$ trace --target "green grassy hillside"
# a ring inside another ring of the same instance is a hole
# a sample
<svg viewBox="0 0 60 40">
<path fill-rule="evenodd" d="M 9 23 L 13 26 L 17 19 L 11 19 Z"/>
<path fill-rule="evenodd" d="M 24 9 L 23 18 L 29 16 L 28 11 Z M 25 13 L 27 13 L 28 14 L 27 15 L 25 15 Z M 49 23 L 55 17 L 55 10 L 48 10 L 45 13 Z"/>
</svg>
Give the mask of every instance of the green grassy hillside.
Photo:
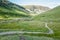
<svg viewBox="0 0 60 40">
<path fill-rule="evenodd" d="M 34 18 L 36 20 L 49 21 L 47 20 L 52 21 L 50 20 L 55 21 L 60 20 L 60 6 L 59 6 L 55 8 L 46 12 L 42 13 Z"/>
<path fill-rule="evenodd" d="M 36 21 L 45 21 L 48 22 L 48 25 L 54 31 L 54 34 L 53 35 L 47 35 L 52 37 L 55 37 L 55 38 L 60 38 L 60 29 L 59 29 L 60 28 L 60 6 L 56 7 L 53 9 L 43 13 L 41 13 L 41 14 L 35 17 L 34 17 L 34 20 L 36 20 Z M 56 40 L 58 40 L 58 39 L 56 39 Z M 45 36 L 46 36 L 46 35 Z M 54 39 L 55 40 L 55 39 Z"/>
<path fill-rule="evenodd" d="M 28 17 L 29 15 L 28 11 L 24 8 L 23 7 L 18 5 L 8 1 L 1 2 L 0 0 L 0 18 L 6 18 L 19 17 Z"/>
<path fill-rule="evenodd" d="M 3 19 L 0 19 L 0 32 L 6 32 L 7 31 L 8 32 L 8 31 L 27 31 L 27 32 L 43 32 L 43 33 L 46 33 L 50 31 L 45 27 L 45 24 L 46 22 L 41 22 L 41 21 L 52 21 L 52 22 L 47 22 L 48 23 L 48 27 L 52 29 L 54 33 L 53 34 L 24 34 L 24 35 L 28 35 L 28 36 L 25 36 L 26 40 L 60 40 L 60 6 L 57 7 L 51 10 L 47 11 L 47 12 L 45 12 L 35 17 L 34 20 L 31 21 L 31 20 L 29 21 L 28 20 L 25 20 L 25 21 L 23 19 L 22 20 L 18 20 L 18 19 L 16 20 L 16 19 L 15 20 L 7 19 L 6 21 L 5 19 L 3 20 Z M 17 18 L 18 17 L 20 18 L 20 17 L 28 17 L 29 15 L 27 10 L 25 10 L 26 9 L 20 6 L 15 4 L 8 1 L 8 2 L 4 2 L 4 3 L 3 2 L 0 2 L 0 18 Z M 17 35 L 5 35 L 5 36 L 0 36 L 0 40 L 20 40 L 20 36 L 21 34 L 17 34 Z M 56 21 L 58 21 L 57 23 Z M 53 21 L 55 21 L 53 22 Z M 5 30 L 5 29 L 7 29 Z M 36 21 L 35 21 L 36 20 Z"/>
</svg>

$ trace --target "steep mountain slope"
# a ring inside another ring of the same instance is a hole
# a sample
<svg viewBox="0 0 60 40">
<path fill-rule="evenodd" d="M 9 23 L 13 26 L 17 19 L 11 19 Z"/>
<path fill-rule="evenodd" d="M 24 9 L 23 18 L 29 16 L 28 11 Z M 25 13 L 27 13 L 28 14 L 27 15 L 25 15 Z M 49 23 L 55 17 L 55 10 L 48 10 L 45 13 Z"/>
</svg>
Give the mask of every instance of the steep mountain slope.
<svg viewBox="0 0 60 40">
<path fill-rule="evenodd" d="M 24 5 L 23 7 L 27 9 L 25 10 L 28 10 L 31 14 L 32 15 L 36 15 L 49 10 L 51 9 L 48 7 L 37 5 Z"/>
<path fill-rule="evenodd" d="M 51 20 L 49 21 L 54 20 L 52 21 L 56 20 L 54 21 L 59 20 L 60 20 L 60 6 L 57 7 L 53 9 L 43 13 L 39 15 L 34 18 L 36 20 L 42 20 L 46 21 Z"/>
<path fill-rule="evenodd" d="M 27 10 L 23 7 L 13 3 L 8 1 L 9 0 L 0 0 L 0 18 L 4 18 L 15 17 L 28 17 L 29 15 Z"/>
</svg>

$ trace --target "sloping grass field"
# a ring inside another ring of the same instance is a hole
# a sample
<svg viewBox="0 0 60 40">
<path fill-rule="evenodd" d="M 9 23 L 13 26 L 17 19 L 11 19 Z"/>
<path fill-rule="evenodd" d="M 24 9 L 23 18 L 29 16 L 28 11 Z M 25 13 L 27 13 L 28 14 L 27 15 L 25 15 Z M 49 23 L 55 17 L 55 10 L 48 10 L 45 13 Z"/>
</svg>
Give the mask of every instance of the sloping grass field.
<svg viewBox="0 0 60 40">
<path fill-rule="evenodd" d="M 58 6 L 54 8 L 50 10 L 49 10 L 46 12 L 40 14 L 34 17 L 34 20 L 45 21 L 56 21 L 54 22 L 58 21 L 59 23 L 60 19 L 60 6 Z"/>
<path fill-rule="evenodd" d="M 8 30 L 6 30 L 6 31 L 8 31 L 12 29 L 12 30 L 22 30 L 22 31 L 30 31 L 30 32 L 48 32 L 49 30 L 48 28 L 45 27 L 45 23 L 44 22 L 40 22 L 40 21 L 14 21 L 14 22 L 10 22 L 8 21 L 8 22 L 3 22 L 4 21 L 0 22 L 0 31 L 3 31 L 3 29 L 8 29 Z M 4 30 L 5 31 L 5 30 Z"/>
<path fill-rule="evenodd" d="M 15 21 L 13 22 L 1 22 L 0 25 L 0 32 L 4 32 L 13 31 L 25 31 L 30 32 L 28 31 L 33 32 L 44 32 L 45 33 L 50 31 L 45 27 L 45 22 L 35 21 Z M 48 23 L 48 27 L 52 29 L 54 33 L 55 34 L 23 34 L 27 36 L 23 37 L 27 39 L 25 40 L 38 40 L 36 39 L 41 40 L 60 40 L 60 22 L 46 22 Z M 20 40 L 20 39 L 19 35 L 22 35 L 20 34 L 16 34 L 18 35 L 12 35 L 0 36 L 0 39 L 3 40 L 9 40 L 7 39 L 12 40 Z M 6 29 L 6 30 L 5 31 L 5 29 Z"/>
</svg>

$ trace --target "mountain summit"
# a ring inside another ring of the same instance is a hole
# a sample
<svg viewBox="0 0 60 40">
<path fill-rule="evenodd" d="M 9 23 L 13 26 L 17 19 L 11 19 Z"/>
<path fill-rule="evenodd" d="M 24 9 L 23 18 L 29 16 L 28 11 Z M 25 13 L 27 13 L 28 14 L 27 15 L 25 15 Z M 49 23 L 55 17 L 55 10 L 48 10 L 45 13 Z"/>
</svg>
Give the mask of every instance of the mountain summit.
<svg viewBox="0 0 60 40">
<path fill-rule="evenodd" d="M 23 7 L 27 9 L 25 10 L 28 10 L 31 14 L 32 15 L 36 15 L 49 10 L 51 9 L 48 7 L 37 5 L 24 5 Z"/>
</svg>

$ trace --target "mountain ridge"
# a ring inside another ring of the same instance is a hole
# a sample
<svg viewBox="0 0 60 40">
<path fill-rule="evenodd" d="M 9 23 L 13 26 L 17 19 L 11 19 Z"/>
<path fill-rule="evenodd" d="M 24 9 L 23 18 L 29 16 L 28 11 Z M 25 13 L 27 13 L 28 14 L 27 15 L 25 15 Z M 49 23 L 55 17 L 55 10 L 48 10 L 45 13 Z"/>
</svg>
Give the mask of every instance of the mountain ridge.
<svg viewBox="0 0 60 40">
<path fill-rule="evenodd" d="M 28 17 L 29 15 L 27 10 L 23 7 L 19 5 L 13 3 L 7 0 L 3 2 L 1 1 L 3 0 L 0 0 L 0 17 L 3 18 L 8 18 L 12 16 L 13 17 Z"/>
</svg>

